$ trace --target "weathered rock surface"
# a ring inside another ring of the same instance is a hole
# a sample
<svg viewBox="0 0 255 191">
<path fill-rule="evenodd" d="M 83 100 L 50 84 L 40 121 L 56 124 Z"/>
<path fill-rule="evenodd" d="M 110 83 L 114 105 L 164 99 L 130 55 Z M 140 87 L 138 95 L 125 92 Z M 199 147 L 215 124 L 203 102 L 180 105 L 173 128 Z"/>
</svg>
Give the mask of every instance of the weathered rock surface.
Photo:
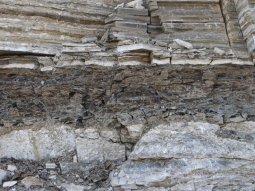
<svg viewBox="0 0 255 191">
<path fill-rule="evenodd" d="M 244 134 L 250 131 L 251 126 L 254 126 L 254 123 L 246 123 L 230 124 L 222 129 L 217 125 L 213 125 L 202 122 L 192 122 L 182 123 L 170 123 L 170 125 L 163 125 L 156 127 L 143 136 L 136 145 L 127 162 L 123 164 L 119 172 L 112 174 L 112 186 L 126 187 L 131 185 L 148 187 L 159 186 L 170 188 L 173 190 L 216 190 L 225 188 L 232 189 L 238 188 L 247 189 L 254 189 L 253 180 L 254 176 L 252 172 L 254 169 L 254 141 L 250 139 L 233 139 L 227 131 L 232 131 L 232 134 Z M 217 134 L 220 131 L 225 131 L 225 136 Z"/>
<path fill-rule="evenodd" d="M 76 143 L 77 145 L 78 161 L 80 162 L 96 164 L 106 161 L 125 161 L 125 146 L 117 143 L 112 143 L 103 139 L 96 139 L 78 138 Z"/>
<path fill-rule="evenodd" d="M 27 189 L 28 189 L 32 186 L 39 186 L 43 187 L 43 183 L 42 180 L 40 180 L 34 177 L 31 176 L 29 177 L 24 178 L 21 182 L 25 187 Z"/>
<path fill-rule="evenodd" d="M 0 169 L 0 185 L 2 185 L 2 182 L 7 175 L 8 172 L 4 170 Z"/>
<path fill-rule="evenodd" d="M 66 152 L 70 152 L 70 151 L 74 150 L 75 144 L 75 136 L 74 132 L 65 126 L 60 126 L 62 127 L 43 128 L 37 131 L 29 130 L 22 130 L 12 131 L 11 133 L 1 136 L 0 143 L 0 153 L 1 157 L 6 157 L 10 158 L 13 157 L 17 159 L 27 159 L 38 160 L 43 159 L 47 157 L 57 157 L 62 155 Z"/>
<path fill-rule="evenodd" d="M 131 190 L 157 191 L 176 190 L 254 190 L 254 166 L 255 114 L 254 23 L 254 3 L 250 0 L 75 0 L 63 1 L 35 0 L 0 0 L 0 90 L 0 183 L 3 190 L 69 191 L 76 190 L 114 191 Z"/>
</svg>

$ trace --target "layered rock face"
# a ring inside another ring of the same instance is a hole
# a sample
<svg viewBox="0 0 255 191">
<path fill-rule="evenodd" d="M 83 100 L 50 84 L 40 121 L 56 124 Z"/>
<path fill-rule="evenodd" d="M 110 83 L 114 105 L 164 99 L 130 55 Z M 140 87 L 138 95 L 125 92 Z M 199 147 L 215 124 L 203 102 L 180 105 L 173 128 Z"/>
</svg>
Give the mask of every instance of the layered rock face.
<svg viewBox="0 0 255 191">
<path fill-rule="evenodd" d="M 82 191 L 86 190 L 109 191 L 134 190 L 155 191 L 174 190 L 178 191 L 197 190 L 205 191 L 226 190 L 255 190 L 254 164 L 255 158 L 254 148 L 255 132 L 255 86 L 253 80 L 255 78 L 253 40 L 253 1 L 221 0 L 103 0 L 40 1 L 32 0 L 0 0 L 1 17 L 0 64 L 0 190 L 45 190 Z"/>
</svg>

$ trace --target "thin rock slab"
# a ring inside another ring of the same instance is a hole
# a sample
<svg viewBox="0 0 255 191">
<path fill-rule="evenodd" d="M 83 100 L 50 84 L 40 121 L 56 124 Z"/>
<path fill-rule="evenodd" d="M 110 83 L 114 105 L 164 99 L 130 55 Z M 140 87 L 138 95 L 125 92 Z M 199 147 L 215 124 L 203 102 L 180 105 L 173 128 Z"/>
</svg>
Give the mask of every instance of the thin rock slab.
<svg viewBox="0 0 255 191">
<path fill-rule="evenodd" d="M 17 184 L 17 181 L 8 181 L 3 183 L 3 188 L 10 187 L 15 186 L 13 185 Z"/>
</svg>

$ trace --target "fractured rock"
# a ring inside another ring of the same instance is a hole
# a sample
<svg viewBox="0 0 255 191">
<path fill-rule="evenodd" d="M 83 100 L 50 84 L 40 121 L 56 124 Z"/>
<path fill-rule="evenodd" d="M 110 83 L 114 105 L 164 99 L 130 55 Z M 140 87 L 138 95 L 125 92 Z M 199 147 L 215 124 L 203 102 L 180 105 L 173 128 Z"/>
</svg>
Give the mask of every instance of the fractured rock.
<svg viewBox="0 0 255 191">
<path fill-rule="evenodd" d="M 43 183 L 42 180 L 36 178 L 31 176 L 27 176 L 29 177 L 25 177 L 21 182 L 25 187 L 27 189 L 31 188 L 29 187 L 32 186 L 39 186 L 43 187 Z"/>
<path fill-rule="evenodd" d="M 79 162 L 89 163 L 93 163 L 95 164 L 103 162 L 105 160 L 110 160 L 123 162 L 125 159 L 125 146 L 121 144 L 117 143 L 112 143 L 104 139 L 93 139 L 81 138 L 77 138 L 76 142 L 78 159 Z"/>
<path fill-rule="evenodd" d="M 75 149 L 75 134 L 73 130 L 66 126 L 62 126 L 60 127 L 54 127 L 50 129 L 43 128 L 37 131 L 27 130 L 22 130 L 12 131 L 11 133 L 1 136 L 0 141 L 0 154 L 2 157 L 6 157 L 10 158 L 13 157 L 17 159 L 25 159 L 38 160 L 46 158 L 48 155 L 53 158 L 53 157 L 57 157 L 63 155 L 63 152 L 69 152 Z"/>
<path fill-rule="evenodd" d="M 114 142 L 119 142 L 120 140 L 120 136 L 117 130 L 115 129 L 111 129 L 113 130 L 103 130 L 100 132 L 100 136 L 104 138 L 106 138 L 113 141 Z"/>
<path fill-rule="evenodd" d="M 8 165 L 7 170 L 10 171 L 16 171 L 17 169 L 18 168 L 14 165 Z"/>
<path fill-rule="evenodd" d="M 130 136 L 135 139 L 139 138 L 142 134 L 144 127 L 144 125 L 142 124 L 138 124 L 136 125 L 131 125 L 126 127 L 128 130 Z"/>
<path fill-rule="evenodd" d="M 136 145 L 127 162 L 123 164 L 119 172 L 114 172 L 110 175 L 112 187 L 118 186 L 125 187 L 131 184 L 148 187 L 153 187 L 153 185 L 168 187 L 174 190 L 188 190 L 195 181 L 197 190 L 204 190 L 211 189 L 213 185 L 222 186 L 227 185 L 234 180 L 240 180 L 244 181 L 246 185 L 242 183 L 237 182 L 230 186 L 232 189 L 240 184 L 247 189 L 254 189 L 255 186 L 248 183 L 251 179 L 250 174 L 255 168 L 254 162 L 255 158 L 254 146 L 254 142 L 243 142 L 238 139 L 234 139 L 226 137 L 217 137 L 217 132 L 221 128 L 217 125 L 212 125 L 208 123 L 200 122 L 190 122 L 186 123 L 178 122 L 171 122 L 170 125 L 161 125 L 151 130 L 141 138 L 141 139 Z M 237 123 L 230 124 L 226 129 L 237 131 L 240 125 L 242 132 L 247 132 L 255 125 L 253 123 L 244 123 L 244 125 Z M 242 136 L 241 132 L 239 132 L 238 136 Z"/>
</svg>

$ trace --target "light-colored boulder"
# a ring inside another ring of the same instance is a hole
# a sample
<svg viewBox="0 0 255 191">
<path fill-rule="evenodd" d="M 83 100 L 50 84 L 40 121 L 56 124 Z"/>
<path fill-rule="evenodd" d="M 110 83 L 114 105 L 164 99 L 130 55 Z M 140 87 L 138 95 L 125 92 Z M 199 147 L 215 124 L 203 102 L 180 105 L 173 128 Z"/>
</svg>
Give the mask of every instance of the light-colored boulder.
<svg viewBox="0 0 255 191">
<path fill-rule="evenodd" d="M 17 169 L 18 168 L 14 165 L 8 165 L 7 168 L 8 171 L 16 171 Z"/>
<path fill-rule="evenodd" d="M 47 128 L 43 128 L 37 131 L 30 130 L 21 130 L 13 131 L 8 134 L 0 136 L 0 156 L 10 158 L 12 157 L 18 159 L 23 159 L 38 160 L 43 159 L 49 156 L 53 158 L 60 156 L 62 156 L 65 152 L 69 152 L 75 149 L 75 133 L 70 127 L 66 126 L 57 126 L 55 127 Z"/>
<path fill-rule="evenodd" d="M 84 135 L 84 136 L 90 139 L 98 139 L 100 137 L 97 129 L 95 128 L 87 128 L 86 130 L 85 128 Z"/>
<path fill-rule="evenodd" d="M 109 140 L 112 140 L 114 142 L 119 142 L 120 140 L 120 136 L 117 130 L 115 129 L 111 129 L 113 130 L 103 130 L 100 132 L 100 136 Z"/>
<path fill-rule="evenodd" d="M 237 139 L 235 140 L 230 137 L 218 136 L 220 131 L 225 128 L 234 131 L 240 131 L 240 133 L 246 133 L 250 132 L 252 137 L 254 132 L 254 122 L 236 123 L 231 123 L 222 129 L 219 125 L 214 125 L 204 122 L 172 122 L 168 125 L 161 125 L 152 129 L 141 138 L 136 145 L 127 162 L 123 164 L 121 169 L 110 174 L 111 184 L 113 187 L 120 186 L 124 188 L 130 185 L 147 187 L 153 190 L 155 186 L 159 187 L 162 186 L 170 188 L 173 190 L 211 190 L 216 186 L 231 189 L 231 190 L 240 186 L 245 190 L 250 190 L 255 189 L 255 185 L 249 183 L 254 177 L 250 175 L 255 169 L 255 161 L 254 141 L 244 141 Z"/>
<path fill-rule="evenodd" d="M 7 175 L 8 172 L 4 170 L 0 169 L 0 185 L 2 185 L 2 182 Z"/>
<path fill-rule="evenodd" d="M 129 156 L 131 160 L 148 159 L 159 159 L 182 158 L 208 158 L 212 157 L 225 158 L 237 158 L 249 160 L 254 160 L 255 158 L 254 144 L 248 143 L 244 143 L 237 141 L 218 138 L 215 132 L 221 128 L 217 125 L 212 125 L 208 123 L 198 122 L 189 122 L 188 124 L 180 123 L 175 123 L 168 125 L 162 125 L 155 128 L 151 130 L 146 134 L 143 137 L 136 145 L 134 150 Z"/>
<path fill-rule="evenodd" d="M 104 139 L 95 139 L 81 138 L 77 138 L 76 142 L 77 148 L 78 161 L 80 162 L 89 163 L 100 163 L 104 161 L 105 160 L 111 160 L 124 161 L 125 159 L 125 146 L 121 144 L 115 143 L 110 142 Z"/>
<path fill-rule="evenodd" d="M 30 176 L 26 177 L 20 182 L 26 187 L 24 188 L 29 189 L 31 185 L 32 186 L 39 186 L 43 187 L 43 181 L 34 177 Z"/>
<path fill-rule="evenodd" d="M 8 181 L 3 183 L 3 188 L 11 187 L 15 185 L 16 183 L 17 185 L 17 181 Z"/>
</svg>

